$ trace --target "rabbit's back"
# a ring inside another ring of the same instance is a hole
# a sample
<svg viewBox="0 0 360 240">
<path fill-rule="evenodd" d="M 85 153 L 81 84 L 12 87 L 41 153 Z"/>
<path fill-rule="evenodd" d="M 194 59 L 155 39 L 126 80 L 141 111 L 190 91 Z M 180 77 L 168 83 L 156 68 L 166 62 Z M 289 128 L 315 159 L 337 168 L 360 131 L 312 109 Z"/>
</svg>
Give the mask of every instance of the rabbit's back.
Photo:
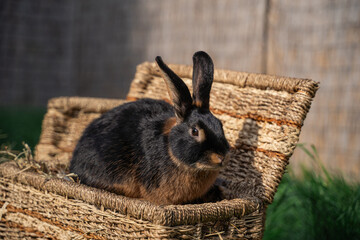
<svg viewBox="0 0 360 240">
<path fill-rule="evenodd" d="M 123 193 L 121 189 L 121 184 L 130 187 L 132 192 L 125 195 L 133 195 L 135 198 L 139 191 L 139 185 L 149 184 L 147 180 L 155 177 L 150 175 L 159 167 L 156 162 L 150 162 L 146 160 L 144 145 L 151 137 L 158 142 L 152 144 L 163 144 L 164 139 L 159 138 L 158 128 L 167 119 L 173 116 L 173 108 L 167 103 L 163 101 L 150 99 L 143 99 L 135 102 L 131 102 L 117 107 L 104 114 L 99 118 L 94 120 L 85 130 L 74 151 L 70 166 L 70 171 L 77 174 L 81 182 L 87 185 L 108 190 L 119 193 Z M 154 152 L 159 157 L 164 157 L 161 152 Z M 154 185 L 157 181 L 149 181 Z M 145 179 L 140 182 L 139 179 Z"/>
</svg>

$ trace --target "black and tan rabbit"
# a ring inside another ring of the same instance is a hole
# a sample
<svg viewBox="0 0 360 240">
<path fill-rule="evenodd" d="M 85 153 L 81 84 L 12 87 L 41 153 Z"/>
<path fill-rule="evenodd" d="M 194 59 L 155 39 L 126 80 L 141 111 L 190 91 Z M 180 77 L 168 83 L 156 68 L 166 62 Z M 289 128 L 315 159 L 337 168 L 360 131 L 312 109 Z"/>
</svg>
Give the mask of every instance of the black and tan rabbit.
<svg viewBox="0 0 360 240">
<path fill-rule="evenodd" d="M 157 57 L 156 61 L 166 83 L 173 106 L 163 101 L 151 99 L 143 99 L 116 107 L 92 122 L 85 130 L 74 151 L 70 167 L 70 171 L 78 175 L 81 182 L 87 185 L 103 189 L 130 197 L 142 198 L 157 204 L 177 204 L 188 203 L 200 198 L 207 193 L 214 183 L 229 151 L 229 145 L 224 135 L 222 124 L 209 110 L 210 91 L 212 86 L 214 70 L 213 63 L 208 54 L 200 51 L 193 55 L 193 98 L 185 83 L 162 61 L 161 57 Z"/>
</svg>

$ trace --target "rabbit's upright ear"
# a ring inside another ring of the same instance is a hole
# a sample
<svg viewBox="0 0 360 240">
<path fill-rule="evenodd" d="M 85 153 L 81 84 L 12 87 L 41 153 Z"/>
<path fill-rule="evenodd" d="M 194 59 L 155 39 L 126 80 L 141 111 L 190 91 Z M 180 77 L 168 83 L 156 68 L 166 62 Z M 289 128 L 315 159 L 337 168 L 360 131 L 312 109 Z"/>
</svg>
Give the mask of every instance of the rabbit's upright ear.
<svg viewBox="0 0 360 240">
<path fill-rule="evenodd" d="M 214 69 L 213 62 L 209 55 L 202 51 L 198 51 L 193 56 L 193 77 L 192 81 L 193 85 L 193 104 L 200 108 L 204 108 L 209 109 L 210 92 L 213 81 L 214 73 Z"/>
<path fill-rule="evenodd" d="M 181 78 L 174 73 L 162 60 L 162 59 L 159 55 L 155 59 L 167 86 L 168 91 L 171 99 L 174 105 L 175 113 L 178 121 L 183 121 L 192 108 L 192 100 L 191 95 L 188 88 Z"/>
</svg>

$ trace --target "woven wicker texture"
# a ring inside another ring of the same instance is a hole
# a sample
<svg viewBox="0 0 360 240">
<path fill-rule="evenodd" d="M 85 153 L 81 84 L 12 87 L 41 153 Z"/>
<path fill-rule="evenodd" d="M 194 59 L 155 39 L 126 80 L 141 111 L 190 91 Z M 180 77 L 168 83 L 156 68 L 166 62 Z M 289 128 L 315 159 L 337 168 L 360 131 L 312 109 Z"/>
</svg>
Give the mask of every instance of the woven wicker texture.
<svg viewBox="0 0 360 240">
<path fill-rule="evenodd" d="M 302 125 L 318 86 L 311 80 L 286 78 L 221 70 L 215 70 L 214 82 L 210 102 L 211 111 L 223 122 L 225 134 L 232 148 L 230 162 L 220 175 L 227 183 L 225 192 L 228 199 L 216 203 L 158 206 L 142 200 L 128 198 L 57 178 L 50 178 L 36 173 L 22 172 L 14 166 L 7 164 L 0 165 L 2 200 L 3 208 L 6 213 L 1 220 L 7 230 L 15 232 L 13 228 L 21 229 L 22 234 L 46 234 L 50 232 L 57 236 L 92 238 L 89 234 L 107 238 L 125 237 L 140 238 L 197 238 L 216 237 L 220 234 L 224 238 L 260 239 L 262 235 L 264 224 L 266 206 L 271 203 L 286 166 L 298 140 Z M 39 143 L 36 148 L 36 159 L 45 163 L 51 169 L 59 171 L 67 169 L 72 152 L 85 127 L 94 119 L 110 109 L 126 101 L 115 100 L 71 97 L 53 99 L 49 101 L 48 110 L 43 122 L 43 128 Z M 168 100 L 166 86 L 153 62 L 139 65 L 128 95 L 127 102 L 145 97 Z M 188 66 L 178 65 L 169 65 L 191 89 L 192 68 Z M 38 221 L 42 222 L 47 226 L 39 229 Z"/>
<path fill-rule="evenodd" d="M 103 113 L 125 102 L 124 100 L 95 99 L 91 98 L 75 98 L 61 98 L 51 99 L 48 104 L 48 110 L 44 118 L 42 126 L 42 131 L 39 144 L 36 147 L 36 158 L 41 161 L 48 163 L 48 167 L 57 167 L 66 168 L 72 155 L 75 146 L 83 131 L 90 122 L 101 115 Z"/>
<path fill-rule="evenodd" d="M 124 239 L 128 238 L 135 239 L 194 239 L 218 237 L 219 235 L 230 238 L 253 239 L 261 238 L 263 227 L 264 210 L 255 199 L 236 199 L 229 201 L 225 200 L 219 203 L 200 204 L 181 206 L 157 206 L 144 201 L 127 198 L 89 187 L 83 186 L 57 178 L 48 178 L 31 172 L 19 173 L 19 169 L 13 164 L 6 163 L 0 166 L 0 175 L 5 177 L 0 178 L 0 203 L 2 218 L 0 224 L 0 236 L 10 239 L 28 237 L 39 237 L 59 239 L 87 238 L 94 239 Z"/>
</svg>

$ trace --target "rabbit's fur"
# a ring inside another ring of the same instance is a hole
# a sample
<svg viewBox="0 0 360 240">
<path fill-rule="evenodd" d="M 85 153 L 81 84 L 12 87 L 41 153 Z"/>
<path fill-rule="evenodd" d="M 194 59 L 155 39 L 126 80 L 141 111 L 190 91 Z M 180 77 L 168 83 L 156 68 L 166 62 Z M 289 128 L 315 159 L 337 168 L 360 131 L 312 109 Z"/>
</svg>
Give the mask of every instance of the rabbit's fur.
<svg viewBox="0 0 360 240">
<path fill-rule="evenodd" d="M 196 52 L 193 57 L 194 64 L 193 81 L 193 98 L 184 82 L 170 69 L 165 65 L 160 57 L 155 58 L 157 63 L 167 85 L 170 97 L 174 105 L 172 106 L 164 101 L 151 99 L 143 99 L 116 107 L 92 122 L 85 130 L 74 151 L 70 166 L 70 171 L 78 175 L 82 183 L 130 197 L 142 198 L 157 204 L 179 204 L 193 202 L 200 198 L 210 190 L 217 177 L 220 169 L 225 164 L 229 149 L 229 145 L 224 135 L 222 124 L 209 110 L 210 91 L 213 80 L 213 64 L 211 58 L 204 52 Z"/>
</svg>

